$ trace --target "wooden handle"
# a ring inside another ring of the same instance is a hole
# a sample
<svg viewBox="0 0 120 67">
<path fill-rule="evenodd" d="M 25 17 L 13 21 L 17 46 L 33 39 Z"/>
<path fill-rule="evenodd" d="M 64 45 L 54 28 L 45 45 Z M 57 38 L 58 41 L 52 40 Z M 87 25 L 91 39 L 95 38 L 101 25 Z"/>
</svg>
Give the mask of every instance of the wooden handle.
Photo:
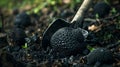
<svg viewBox="0 0 120 67">
<path fill-rule="evenodd" d="M 87 11 L 92 3 L 93 0 L 84 0 L 81 6 L 78 10 L 76 14 L 71 22 L 72 23 L 76 21 L 79 22 L 77 21 L 81 22 L 83 19 L 84 15 Z"/>
</svg>

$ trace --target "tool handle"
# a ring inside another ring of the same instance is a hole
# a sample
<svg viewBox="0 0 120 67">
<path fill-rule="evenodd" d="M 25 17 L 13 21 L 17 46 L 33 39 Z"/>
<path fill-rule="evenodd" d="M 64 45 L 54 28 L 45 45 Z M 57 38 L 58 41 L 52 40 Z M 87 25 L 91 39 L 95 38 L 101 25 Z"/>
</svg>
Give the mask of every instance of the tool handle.
<svg viewBox="0 0 120 67">
<path fill-rule="evenodd" d="M 84 17 L 84 15 L 87 11 L 92 3 L 93 0 L 84 0 L 81 6 L 78 10 L 76 14 L 71 22 L 72 23 L 76 21 L 80 23 L 80 21 L 81 23 Z"/>
</svg>

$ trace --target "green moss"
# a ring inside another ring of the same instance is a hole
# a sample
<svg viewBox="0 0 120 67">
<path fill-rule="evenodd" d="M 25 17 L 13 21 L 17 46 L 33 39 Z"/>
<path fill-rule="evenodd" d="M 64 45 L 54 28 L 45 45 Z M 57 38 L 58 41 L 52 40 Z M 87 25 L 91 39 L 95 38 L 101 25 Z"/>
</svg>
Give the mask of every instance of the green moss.
<svg viewBox="0 0 120 67">
<path fill-rule="evenodd" d="M 90 51 L 90 52 L 96 49 L 88 45 L 87 47 Z"/>
<path fill-rule="evenodd" d="M 27 43 L 24 43 L 26 44 L 22 46 L 22 48 L 27 49 L 28 47 Z"/>
</svg>

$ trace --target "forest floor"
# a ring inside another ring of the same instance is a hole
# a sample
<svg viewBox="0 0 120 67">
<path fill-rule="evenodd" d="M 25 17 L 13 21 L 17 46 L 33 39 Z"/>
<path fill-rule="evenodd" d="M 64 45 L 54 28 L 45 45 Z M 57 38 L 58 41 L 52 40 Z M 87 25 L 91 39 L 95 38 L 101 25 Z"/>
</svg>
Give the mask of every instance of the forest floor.
<svg viewBox="0 0 120 67">
<path fill-rule="evenodd" d="M 27 67 L 87 67 L 87 66 L 83 66 L 85 65 L 87 61 L 83 60 L 83 57 L 86 57 L 79 54 L 75 56 L 73 56 L 62 58 L 53 58 L 53 56 L 49 55 L 49 54 L 51 50 L 48 46 L 48 48 L 45 52 L 42 47 L 41 42 L 43 34 L 43 33 L 52 21 L 58 18 L 61 18 L 69 22 L 71 21 L 80 5 L 78 4 L 76 4 L 72 10 L 69 6 L 65 6 L 59 5 L 56 7 L 54 7 L 58 9 L 56 10 L 54 10 L 53 6 L 50 6 L 42 9 L 39 13 L 35 14 L 36 13 L 31 13 L 30 16 L 32 20 L 33 25 L 28 27 L 24 30 L 28 36 L 26 37 L 30 39 L 30 43 L 31 45 L 21 49 L 18 51 L 17 52 L 17 47 L 13 48 L 10 48 L 8 44 L 7 38 L 8 32 L 10 32 L 14 27 L 13 22 L 15 19 L 16 13 L 20 14 L 19 13 L 19 9 L 16 9 L 12 11 L 12 14 L 8 15 L 3 12 L 3 15 L 5 15 L 4 20 L 4 28 L 5 34 L 1 33 L 0 36 L 1 37 L 0 40 L 0 65 L 2 65 L 4 67 L 6 66 L 13 67 L 16 65 L 15 67 L 22 67 L 27 65 Z M 87 30 L 90 29 L 89 31 L 91 31 L 97 36 L 94 38 L 97 38 L 96 43 L 92 43 L 92 45 L 87 47 L 91 50 L 94 49 L 95 49 L 98 47 L 103 47 L 105 48 L 110 46 L 108 45 L 113 45 L 113 47 L 109 49 L 113 53 L 115 61 L 112 65 L 111 67 L 120 67 L 120 45 L 114 46 L 117 45 L 115 44 L 120 42 L 120 4 L 110 6 L 113 8 L 107 17 L 98 19 L 92 17 L 93 13 L 93 4 L 89 11 L 86 14 L 84 19 L 90 18 L 89 19 L 91 20 L 87 21 L 84 20 L 83 26 L 80 27 L 83 28 Z M 39 35 L 35 36 L 37 37 L 39 42 L 35 43 L 37 42 L 35 42 L 31 40 L 35 37 L 32 35 L 37 33 Z M 108 67 L 110 66 L 106 66 L 103 65 L 99 67 Z M 13 52 L 10 52 L 9 49 L 13 49 Z M 93 23 L 93 19 L 95 22 Z M 92 26 L 91 24 L 92 22 L 93 24 Z M 92 67 L 93 66 L 89 66 L 88 67 Z M 98 21 L 95 21 L 96 19 Z M 113 9 L 115 8 L 116 10 Z M 52 11 L 53 10 L 55 11 Z"/>
</svg>

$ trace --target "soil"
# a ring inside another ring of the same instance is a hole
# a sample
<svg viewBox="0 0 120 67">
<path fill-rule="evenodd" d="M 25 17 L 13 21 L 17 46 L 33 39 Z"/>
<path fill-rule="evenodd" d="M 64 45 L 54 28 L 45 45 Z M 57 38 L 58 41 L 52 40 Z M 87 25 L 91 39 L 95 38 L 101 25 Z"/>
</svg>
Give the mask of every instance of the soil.
<svg viewBox="0 0 120 67">
<path fill-rule="evenodd" d="M 48 46 L 46 51 L 42 47 L 41 42 L 43 34 L 46 29 L 53 20 L 57 18 L 62 18 L 67 21 L 70 22 L 75 14 L 77 10 L 79 4 L 76 4 L 76 8 L 72 9 L 71 9 L 66 6 L 57 6 L 58 8 L 58 10 L 54 11 L 50 10 L 53 9 L 52 6 L 46 7 L 48 8 L 43 8 L 38 14 L 32 13 L 30 14 L 32 25 L 28 27 L 25 29 L 24 30 L 26 34 L 28 39 L 27 44 L 28 44 L 26 48 L 25 46 L 21 48 L 19 46 L 11 45 L 13 46 L 9 45 L 8 37 L 7 39 L 8 32 L 12 32 L 11 31 L 14 27 L 13 21 L 15 20 L 15 15 L 14 14 L 19 14 L 19 12 L 12 12 L 14 13 L 6 16 L 5 14 L 4 18 L 4 31 L 6 32 L 1 32 L 0 35 L 0 66 L 3 67 L 93 67 L 88 65 L 87 64 L 86 55 L 84 55 L 78 54 L 74 56 L 72 55 L 68 57 L 63 58 L 59 58 L 59 56 L 54 57 L 50 52 L 53 50 L 49 47 Z M 120 46 L 118 43 L 117 45 L 115 44 L 120 42 L 120 37 L 119 39 L 120 33 L 120 14 L 119 16 L 120 11 L 119 10 L 120 4 L 116 5 L 112 5 L 111 7 L 118 9 L 116 13 L 112 13 L 112 11 L 107 17 L 106 16 L 107 20 L 103 18 L 99 19 L 97 19 L 98 21 L 94 22 L 90 21 L 97 18 L 93 18 L 92 13 L 93 12 L 92 7 L 85 16 L 85 20 L 86 18 L 90 18 L 92 19 L 88 22 L 89 21 L 84 21 L 84 23 L 82 27 L 83 28 L 87 30 L 88 27 L 93 29 L 95 30 L 89 30 L 90 33 L 93 38 L 88 38 L 88 40 L 92 40 L 95 41 L 91 43 L 87 43 L 89 44 L 91 48 L 95 49 L 99 47 L 105 48 L 109 47 L 108 50 L 109 50 L 113 53 L 114 59 L 115 61 L 110 65 L 112 66 L 106 66 L 111 64 L 107 64 L 101 63 L 103 64 L 99 67 L 120 67 Z M 95 26 L 91 26 L 92 23 Z M 91 52 L 93 50 L 89 48 Z M 5 13 L 3 11 L 3 16 Z M 111 46 L 112 44 L 112 48 Z M 3 34 L 4 33 L 6 34 Z"/>
</svg>

